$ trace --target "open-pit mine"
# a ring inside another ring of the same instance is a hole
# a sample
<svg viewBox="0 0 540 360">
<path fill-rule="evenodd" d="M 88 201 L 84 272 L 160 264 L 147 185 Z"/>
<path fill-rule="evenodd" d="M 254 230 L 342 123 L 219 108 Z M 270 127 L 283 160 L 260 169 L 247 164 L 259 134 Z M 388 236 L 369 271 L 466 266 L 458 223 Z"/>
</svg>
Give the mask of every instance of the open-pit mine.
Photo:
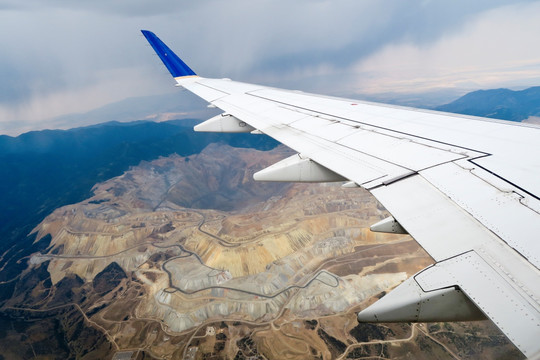
<svg viewBox="0 0 540 360">
<path fill-rule="evenodd" d="M 26 259 L 33 265 L 20 277 L 33 288 L 14 296 L 3 309 L 27 318 L 36 312 L 43 316 L 59 316 L 68 312 L 79 317 L 79 326 L 91 331 L 96 340 L 93 351 L 80 352 L 80 358 L 147 359 L 186 359 L 257 358 L 261 359 L 352 358 L 490 358 L 498 354 L 520 355 L 491 323 L 358 325 L 355 314 L 411 275 L 431 263 L 429 256 L 407 235 L 371 234 L 369 226 L 389 215 L 368 193 L 360 189 L 344 189 L 338 184 L 288 184 L 254 183 L 252 173 L 289 155 L 288 150 L 282 147 L 264 152 L 213 144 L 200 154 L 185 158 L 175 155 L 140 164 L 121 176 L 96 185 L 93 190 L 94 196 L 80 203 L 59 208 L 33 230 L 37 240 L 50 239 L 47 249 Z"/>
</svg>

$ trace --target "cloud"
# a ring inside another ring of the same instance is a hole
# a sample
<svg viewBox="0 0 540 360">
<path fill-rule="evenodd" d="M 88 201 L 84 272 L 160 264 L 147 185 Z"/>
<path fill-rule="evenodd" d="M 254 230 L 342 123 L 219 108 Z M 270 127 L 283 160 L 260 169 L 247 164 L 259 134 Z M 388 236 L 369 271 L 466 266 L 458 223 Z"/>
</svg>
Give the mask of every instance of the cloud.
<svg viewBox="0 0 540 360">
<path fill-rule="evenodd" d="M 495 87 L 522 87 L 540 84 L 540 48 L 535 45 L 540 29 L 538 18 L 540 14 L 540 2 L 535 3 L 511 5 L 491 10 L 476 18 L 458 31 L 440 38 L 434 43 L 428 46 L 423 46 L 410 42 L 388 45 L 371 56 L 360 60 L 353 70 L 355 74 L 354 83 L 350 84 L 358 92 L 370 93 L 395 92 L 424 92 L 432 89 L 451 88 L 463 91 Z"/>
<path fill-rule="evenodd" d="M 41 122 L 46 118 L 69 112 L 80 112 L 128 97 L 174 91 L 170 77 L 139 33 L 144 28 L 154 31 L 197 72 L 207 77 L 230 77 L 234 79 L 332 94 L 360 93 L 362 88 L 373 92 L 391 89 L 426 88 L 443 84 L 458 86 L 483 84 L 472 76 L 476 73 L 488 78 L 509 79 L 516 74 L 517 58 L 521 61 L 521 78 L 536 71 L 535 52 L 525 53 L 524 49 L 535 47 L 516 40 L 512 44 L 503 31 L 531 40 L 531 35 L 516 31 L 511 25 L 519 26 L 520 17 L 539 17 L 538 2 L 517 2 L 506 0 L 397 2 L 389 0 L 300 0 L 292 2 L 283 0 L 173 1 L 150 2 L 141 0 L 97 1 L 35 0 L 0 0 L 0 44 L 3 54 L 0 58 L 0 134 L 2 123 L 17 121 Z M 480 52 L 478 42 L 493 43 L 495 36 L 513 49 L 505 55 L 490 48 Z M 490 54 L 489 67 L 480 68 L 478 64 L 487 61 L 484 52 Z M 538 34 L 537 26 L 529 21 L 527 26 L 532 26 L 531 34 Z"/>
<path fill-rule="evenodd" d="M 52 9 L 53 11 L 60 10 L 67 10 L 110 15 L 113 14 L 122 17 L 145 17 L 163 14 L 177 13 L 198 7 L 202 3 L 211 3 L 218 0 L 207 0 L 199 2 L 191 1 L 158 1 L 152 2 L 145 0 L 117 0 L 113 1 L 99 0 L 89 2 L 85 1 L 55 0 L 49 0 L 45 2 L 41 0 L 27 0 L 23 2 L 12 0 L 5 0 L 0 2 L 0 9 L 16 9 L 22 11 L 39 11 Z"/>
</svg>

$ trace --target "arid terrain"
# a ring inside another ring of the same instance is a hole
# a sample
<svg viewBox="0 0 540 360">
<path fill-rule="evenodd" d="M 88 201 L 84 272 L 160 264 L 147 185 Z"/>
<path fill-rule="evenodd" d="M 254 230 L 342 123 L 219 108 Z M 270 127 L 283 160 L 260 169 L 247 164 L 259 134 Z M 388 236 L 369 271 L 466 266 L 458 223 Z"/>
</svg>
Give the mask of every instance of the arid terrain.
<svg viewBox="0 0 540 360">
<path fill-rule="evenodd" d="M 33 230 L 37 241 L 50 241 L 46 249 L 26 259 L 32 266 L 17 277 L 17 289 L 1 310 L 22 320 L 20 324 L 7 331 L 0 344 L 5 358 L 27 358 L 10 345 L 9 338 L 28 344 L 28 356 L 37 356 L 41 342 L 57 341 L 61 358 L 63 341 L 77 345 L 79 358 L 150 359 L 295 359 L 396 358 L 439 359 L 518 358 L 523 357 L 490 322 L 410 324 L 357 324 L 355 313 L 369 305 L 408 277 L 431 263 L 430 257 L 407 235 L 374 234 L 368 226 L 389 215 L 368 193 L 360 189 L 344 189 L 338 184 L 302 184 L 256 183 L 251 178 L 253 173 L 289 155 L 289 151 L 282 147 L 265 152 L 213 144 L 197 155 L 189 157 L 172 156 L 142 163 L 121 176 L 96 185 L 93 198 L 57 209 Z M 60 326 L 70 334 L 67 339 L 54 339 Z"/>
</svg>

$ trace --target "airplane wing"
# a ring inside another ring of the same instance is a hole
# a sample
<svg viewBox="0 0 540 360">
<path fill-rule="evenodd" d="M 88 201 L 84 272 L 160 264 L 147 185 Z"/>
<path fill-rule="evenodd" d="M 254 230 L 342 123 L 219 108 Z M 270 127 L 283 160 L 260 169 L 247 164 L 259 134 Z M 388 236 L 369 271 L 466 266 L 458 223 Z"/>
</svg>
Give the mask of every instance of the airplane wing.
<svg viewBox="0 0 540 360">
<path fill-rule="evenodd" d="M 540 128 L 517 123 L 309 94 L 232 81 L 199 77 L 152 32 L 142 31 L 180 86 L 196 94 L 225 112 L 195 127 L 199 131 L 265 133 L 299 153 L 253 175 L 256 180 L 321 182 L 330 181 L 348 181 L 344 186 L 366 188 L 393 216 L 372 226 L 373 231 L 408 233 L 429 253 L 436 263 L 411 277 L 380 300 L 358 314 L 359 322 L 405 322 L 458 321 L 488 318 L 529 358 L 540 353 Z"/>
</svg>

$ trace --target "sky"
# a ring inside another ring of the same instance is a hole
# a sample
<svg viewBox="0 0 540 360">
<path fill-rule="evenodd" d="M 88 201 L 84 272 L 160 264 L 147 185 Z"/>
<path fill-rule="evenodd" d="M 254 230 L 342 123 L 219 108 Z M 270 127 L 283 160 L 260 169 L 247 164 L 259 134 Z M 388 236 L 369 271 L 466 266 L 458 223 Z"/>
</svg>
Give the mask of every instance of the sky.
<svg viewBox="0 0 540 360">
<path fill-rule="evenodd" d="M 140 29 L 152 30 L 201 76 L 217 77 L 330 95 L 362 98 L 384 94 L 388 96 L 408 94 L 442 94 L 457 96 L 473 90 L 505 87 L 517 89 L 540 85 L 540 1 L 466 0 L 297 0 L 293 1 L 277 0 L 113 0 L 74 1 L 62 0 L 0 0 L 0 134 L 16 134 L 24 131 L 46 127 L 50 119 L 61 115 L 84 112 L 131 97 L 171 93 L 177 91 L 170 76 L 141 34 Z"/>
</svg>

